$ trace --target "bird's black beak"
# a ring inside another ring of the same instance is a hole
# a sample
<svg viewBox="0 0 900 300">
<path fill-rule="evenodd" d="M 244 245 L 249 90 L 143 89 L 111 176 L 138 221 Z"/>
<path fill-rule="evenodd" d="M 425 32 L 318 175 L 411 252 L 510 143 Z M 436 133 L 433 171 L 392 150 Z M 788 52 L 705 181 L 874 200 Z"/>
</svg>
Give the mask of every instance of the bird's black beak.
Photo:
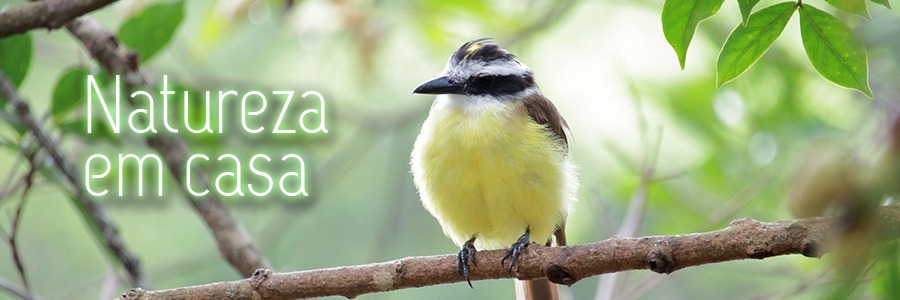
<svg viewBox="0 0 900 300">
<path fill-rule="evenodd" d="M 462 94 L 464 91 L 464 86 L 463 84 L 451 82 L 448 76 L 440 76 L 424 83 L 420 85 L 415 89 L 413 93 L 420 94 Z"/>
</svg>

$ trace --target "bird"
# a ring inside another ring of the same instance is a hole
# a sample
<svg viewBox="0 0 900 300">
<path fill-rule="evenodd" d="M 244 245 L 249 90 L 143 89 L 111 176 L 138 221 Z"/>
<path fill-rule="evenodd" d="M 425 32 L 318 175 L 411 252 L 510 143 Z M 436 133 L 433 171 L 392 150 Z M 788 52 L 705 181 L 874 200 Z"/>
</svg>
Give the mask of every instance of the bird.
<svg viewBox="0 0 900 300">
<path fill-rule="evenodd" d="M 466 42 L 451 55 L 442 73 L 415 88 L 414 94 L 436 95 L 426 119 L 414 144 L 410 163 L 414 182 L 424 208 L 437 219 L 443 231 L 460 249 L 456 258 L 456 268 L 471 288 L 470 271 L 476 266 L 475 253 L 479 250 L 507 249 L 501 261 L 502 266 L 508 260 L 511 275 L 519 256 L 531 242 L 552 246 L 553 238 L 559 247 L 565 245 L 565 223 L 574 203 L 578 184 L 575 165 L 568 150 L 571 134 L 567 123 L 553 103 L 542 94 L 531 69 L 488 37 Z M 550 282 L 543 278 L 540 284 L 535 281 L 525 282 L 526 290 L 530 284 L 550 286 Z M 533 291 L 545 294 L 549 291 Z"/>
</svg>

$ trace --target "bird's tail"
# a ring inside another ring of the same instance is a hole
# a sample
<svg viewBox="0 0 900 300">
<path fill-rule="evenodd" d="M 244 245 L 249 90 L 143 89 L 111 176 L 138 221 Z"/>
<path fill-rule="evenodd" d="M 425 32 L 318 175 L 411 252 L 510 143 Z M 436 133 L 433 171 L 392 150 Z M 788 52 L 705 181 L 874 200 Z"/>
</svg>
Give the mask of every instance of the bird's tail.
<svg viewBox="0 0 900 300">
<path fill-rule="evenodd" d="M 516 280 L 516 299 L 535 300 L 558 300 L 559 296 L 558 287 L 545 278 L 533 280 Z"/>
<path fill-rule="evenodd" d="M 540 278 L 542 279 L 530 280 L 515 280 L 516 288 L 516 299 L 523 300 L 560 300 L 558 285 L 551 283 L 547 278 Z M 555 231 L 556 243 L 557 246 L 566 246 L 566 241 L 564 223 Z M 548 246 L 550 246 L 552 242 L 548 241 Z"/>
</svg>

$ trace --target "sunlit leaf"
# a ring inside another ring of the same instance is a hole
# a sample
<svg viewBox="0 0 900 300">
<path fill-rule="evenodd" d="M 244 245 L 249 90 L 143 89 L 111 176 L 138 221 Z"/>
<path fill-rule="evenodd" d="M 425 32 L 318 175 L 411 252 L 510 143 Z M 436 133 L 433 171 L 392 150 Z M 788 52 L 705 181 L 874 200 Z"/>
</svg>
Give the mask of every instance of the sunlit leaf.
<svg viewBox="0 0 900 300">
<path fill-rule="evenodd" d="M 814 68 L 826 79 L 838 85 L 860 91 L 869 97 L 873 97 L 868 81 L 867 56 L 862 43 L 849 27 L 837 18 L 805 3 L 800 9 L 801 36 L 805 50 Z"/>
<path fill-rule="evenodd" d="M 869 0 L 872 1 L 874 3 L 882 5 L 888 8 L 888 9 L 892 9 L 891 5 L 889 1 L 890 0 Z"/>
<path fill-rule="evenodd" d="M 677 54 L 681 68 L 683 69 L 685 65 L 686 53 L 695 31 L 698 24 L 704 20 L 714 15 L 719 9 L 724 0 L 667 0 L 664 5 L 662 13 L 662 23 L 664 35 Z"/>
<path fill-rule="evenodd" d="M 860 16 L 867 19 L 871 19 L 868 10 L 865 0 L 829 0 L 825 2 L 827 2 L 834 7 L 846 12 Z"/>
<path fill-rule="evenodd" d="M 24 79 L 29 68 L 32 56 L 32 41 L 30 35 L 26 33 L 12 36 L 0 39 L 0 69 L 11 82 L 14 86 L 18 87 Z M 5 99 L 0 95 L 0 104 L 5 103 Z"/>
<path fill-rule="evenodd" d="M 738 2 L 742 17 L 742 24 L 746 26 L 748 22 L 748 20 L 751 14 L 752 8 L 761 0 L 738 0 Z"/>
<path fill-rule="evenodd" d="M 719 54 L 717 65 L 717 86 L 721 86 L 741 75 L 755 63 L 771 46 L 781 33 L 798 6 L 793 2 L 786 2 L 768 7 L 753 14 L 746 26 L 737 25 L 729 36 Z"/>
<path fill-rule="evenodd" d="M 88 71 L 82 68 L 71 68 L 64 72 L 58 81 L 55 87 L 52 95 L 51 112 L 55 120 L 59 121 L 69 112 L 86 98 L 86 89 Z"/>
<path fill-rule="evenodd" d="M 149 7 L 140 13 L 128 19 L 118 30 L 118 35 L 122 42 L 129 48 L 137 52 L 141 62 L 144 62 L 150 59 L 170 41 L 183 18 L 184 12 L 184 1 L 180 0 L 175 2 L 155 4 Z"/>
</svg>

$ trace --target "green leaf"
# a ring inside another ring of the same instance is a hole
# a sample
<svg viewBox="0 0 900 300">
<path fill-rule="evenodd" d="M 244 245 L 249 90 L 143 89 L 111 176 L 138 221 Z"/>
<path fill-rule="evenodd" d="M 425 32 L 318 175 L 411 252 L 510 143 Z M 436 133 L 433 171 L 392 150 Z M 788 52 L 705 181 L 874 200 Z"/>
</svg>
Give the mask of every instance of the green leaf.
<svg viewBox="0 0 900 300">
<path fill-rule="evenodd" d="M 18 143 L 10 139 L 6 138 L 0 138 L 0 148 L 4 148 L 8 149 L 17 153 L 21 151 L 21 145 Z"/>
<path fill-rule="evenodd" d="M 21 122 L 17 116 L 10 112 L 5 110 L 0 110 L 0 120 L 7 124 L 19 134 L 19 136 L 23 136 L 27 130 Z"/>
<path fill-rule="evenodd" d="M 12 36 L 0 39 L 0 69 L 16 88 L 22 83 L 29 68 L 32 56 L 32 41 L 30 35 L 26 33 Z M 0 95 L 0 108 L 7 101 Z"/>
<path fill-rule="evenodd" d="M 894 241 L 886 243 L 882 251 L 881 257 L 876 262 L 876 267 L 880 269 L 880 272 L 872 272 L 877 275 L 873 278 L 871 285 L 874 293 L 877 299 L 896 299 L 900 294 L 900 286 L 896 283 L 900 281 L 900 241 Z"/>
<path fill-rule="evenodd" d="M 888 8 L 888 9 L 892 9 L 891 5 L 889 1 L 890 0 L 870 0 L 871 2 L 882 5 Z"/>
<path fill-rule="evenodd" d="M 61 76 L 56 85 L 52 95 L 51 110 L 52 115 L 57 122 L 63 119 L 68 112 L 86 99 L 87 85 L 87 77 L 90 73 L 82 68 L 76 67 L 69 69 Z"/>
<path fill-rule="evenodd" d="M 825 2 L 827 2 L 834 7 L 846 12 L 860 16 L 867 19 L 871 20 L 871 16 L 869 14 L 865 0 L 829 0 Z"/>
<path fill-rule="evenodd" d="M 664 5 L 662 13 L 662 23 L 664 35 L 677 54 L 681 68 L 684 69 L 687 50 L 695 32 L 697 25 L 704 20 L 714 15 L 719 9 L 724 0 L 667 0 Z"/>
<path fill-rule="evenodd" d="M 92 126 L 93 128 L 92 133 L 87 133 L 87 120 L 84 118 L 78 118 L 78 119 L 66 122 L 59 125 L 60 130 L 65 134 L 73 134 L 90 141 L 95 141 L 97 140 L 110 142 L 112 144 L 117 145 L 121 143 L 118 137 L 106 123 L 98 121 L 93 121 Z"/>
<path fill-rule="evenodd" d="M 742 23 L 745 27 L 748 23 L 748 20 L 751 14 L 752 8 L 761 0 L 738 0 L 740 11 L 742 15 Z"/>
<path fill-rule="evenodd" d="M 30 65 L 32 54 L 32 41 L 30 35 L 26 33 L 12 36 L 6 38 L 0 39 L 0 69 L 11 82 L 14 86 L 18 87 L 24 79 Z"/>
<path fill-rule="evenodd" d="M 183 18 L 184 12 L 184 1 L 180 0 L 169 3 L 162 3 L 153 5 L 147 8 L 143 11 L 127 20 L 119 29 L 117 34 L 121 40 L 127 47 L 136 51 L 139 56 L 140 62 L 145 62 L 151 58 L 170 41 Z"/>
<path fill-rule="evenodd" d="M 849 27 L 837 18 L 805 3 L 800 9 L 801 36 L 805 50 L 814 68 L 826 79 L 840 86 L 858 90 L 871 98 L 873 97 L 868 81 L 867 56 L 862 43 Z"/>
<path fill-rule="evenodd" d="M 737 25 L 727 39 L 718 57 L 717 64 L 717 86 L 720 87 L 741 75 L 755 63 L 771 46 L 780 35 L 797 8 L 797 4 L 793 2 L 786 2 L 768 7 L 753 14 L 746 26 Z"/>
</svg>

